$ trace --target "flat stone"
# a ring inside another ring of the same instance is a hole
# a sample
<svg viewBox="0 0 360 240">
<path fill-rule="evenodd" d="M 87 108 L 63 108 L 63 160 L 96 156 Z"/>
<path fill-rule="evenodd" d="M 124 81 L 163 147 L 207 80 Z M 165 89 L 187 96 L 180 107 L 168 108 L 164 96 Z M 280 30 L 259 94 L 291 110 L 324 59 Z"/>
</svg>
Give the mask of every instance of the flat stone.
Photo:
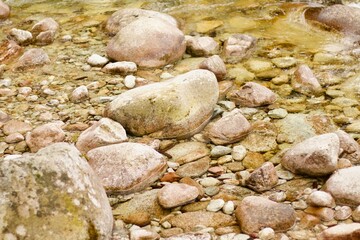
<svg viewBox="0 0 360 240">
<path fill-rule="evenodd" d="M 269 151 L 276 150 L 278 145 L 276 140 L 277 138 L 277 129 L 275 125 L 270 122 L 264 121 L 256 121 L 256 122 L 252 124 L 252 128 L 250 133 L 241 141 L 241 145 L 242 145 L 248 150 L 252 152 L 265 152 Z"/>
<path fill-rule="evenodd" d="M 276 119 L 280 119 L 285 118 L 288 114 L 287 110 L 282 108 L 278 108 L 276 109 L 271 110 L 268 112 L 268 116 L 271 118 Z"/>
<path fill-rule="evenodd" d="M 348 206 L 337 206 L 339 207 L 335 208 L 334 219 L 338 221 L 344 221 L 350 218 L 352 214 L 352 209 Z"/>
<path fill-rule="evenodd" d="M 237 145 L 235 146 L 234 146 L 231 154 L 233 159 L 237 161 L 239 161 L 243 160 L 247 153 L 247 151 L 245 147 L 241 145 Z"/>
<path fill-rule="evenodd" d="M 337 169 L 337 164 L 340 148 L 340 143 L 339 139 L 337 135 L 333 133 L 329 133 L 316 136 L 308 139 L 302 142 L 297 144 L 287 151 L 285 153 L 282 158 L 281 165 L 285 168 L 296 174 L 304 174 L 312 176 L 322 176 L 330 174 Z"/>
<path fill-rule="evenodd" d="M 231 153 L 232 149 L 230 147 L 222 146 L 217 146 L 213 147 L 210 153 L 212 157 L 220 157 L 225 155 Z"/>
<path fill-rule="evenodd" d="M 32 130 L 31 124 L 17 120 L 10 120 L 6 122 L 3 127 L 3 132 L 7 135 L 9 135 L 15 133 L 19 133 L 23 134 L 27 132 Z"/>
<path fill-rule="evenodd" d="M 245 182 L 248 187 L 258 192 L 263 192 L 272 189 L 278 182 L 278 177 L 275 169 L 273 164 L 270 162 L 266 162 L 259 168 L 253 171 L 250 176 Z"/>
<path fill-rule="evenodd" d="M 219 93 L 217 81 L 215 75 L 209 71 L 205 70 L 195 70 L 166 81 L 139 87 L 130 90 L 123 93 L 117 97 L 106 107 L 104 115 L 121 123 L 127 131 L 137 136 L 151 134 L 150 136 L 158 138 L 183 138 L 188 137 L 200 131 L 208 121 L 212 115 Z"/>
<path fill-rule="evenodd" d="M 318 237 L 319 240 L 326 240 L 330 239 L 337 240 L 355 240 L 360 238 L 360 224 L 358 223 L 352 223 L 348 224 L 340 224 L 336 226 L 331 227 L 323 231 Z"/>
<path fill-rule="evenodd" d="M 130 232 L 130 238 L 133 240 L 153 239 L 160 239 L 160 235 L 157 233 L 149 230 L 143 229 L 136 229 Z"/>
<path fill-rule="evenodd" d="M 235 201 L 236 200 L 240 201 L 244 199 L 244 198 L 248 196 L 252 196 L 256 195 L 256 192 L 253 191 L 248 188 L 243 187 L 235 185 L 229 184 L 224 184 L 220 186 L 220 191 L 215 197 L 214 195 L 214 199 L 221 198 L 225 201 L 233 200 Z"/>
<path fill-rule="evenodd" d="M 297 61 L 295 58 L 291 57 L 280 57 L 278 58 L 274 58 L 271 60 L 273 64 L 275 64 L 277 67 L 282 68 L 288 68 L 292 67 L 296 65 Z"/>
<path fill-rule="evenodd" d="M 214 199 L 216 200 L 211 200 L 207 206 L 207 211 L 214 212 L 216 212 L 220 210 L 224 207 L 225 203 L 225 201 L 221 199 Z"/>
<path fill-rule="evenodd" d="M 166 238 L 163 239 L 165 240 L 199 240 L 211 240 L 212 238 L 210 234 L 208 233 L 203 233 L 197 232 L 199 233 L 186 233 L 173 236 Z"/>
<path fill-rule="evenodd" d="M 327 222 L 335 220 L 334 219 L 334 210 L 330 208 L 324 207 L 307 207 L 304 212 L 315 216 L 319 218 L 323 221 Z"/>
<path fill-rule="evenodd" d="M 206 173 L 210 166 L 210 159 L 209 157 L 206 157 L 202 158 L 193 162 L 185 164 L 179 167 L 176 171 L 177 174 L 182 177 L 199 177 L 205 173 Z"/>
<path fill-rule="evenodd" d="M 262 154 L 255 152 L 248 152 L 244 159 L 243 160 L 243 166 L 247 169 L 255 169 L 260 167 L 265 161 L 265 160 Z"/>
<path fill-rule="evenodd" d="M 50 63 L 50 61 L 49 57 L 45 51 L 43 49 L 39 48 L 31 48 L 33 49 L 28 49 L 18 60 L 15 67 L 16 70 L 24 70 L 26 69 L 44 65 Z"/>
<path fill-rule="evenodd" d="M 271 61 L 260 59 L 251 59 L 246 62 L 246 65 L 251 72 L 258 73 L 265 71 L 270 70 L 275 67 L 273 65 Z"/>
<path fill-rule="evenodd" d="M 244 198 L 240 205 L 236 210 L 235 214 L 238 221 L 243 232 L 248 234 L 255 233 L 259 232 L 262 228 L 266 227 L 270 227 L 275 231 L 280 232 L 285 231 L 289 229 L 295 224 L 296 218 L 295 212 L 290 205 L 285 204 L 281 203 L 277 203 L 262 197 L 253 196 Z"/>
<path fill-rule="evenodd" d="M 5 240 L 8 233 L 15 233 L 20 234 L 22 238 L 35 239 L 77 239 L 81 240 L 98 238 L 103 239 L 110 239 L 113 225 L 113 218 L 108 200 L 100 181 L 86 161 L 74 146 L 66 143 L 56 143 L 41 150 L 37 153 L 24 156 L 9 160 L 4 159 L 0 163 L 0 176 L 1 181 L 0 192 L 1 212 L 4 217 L 0 221 L 0 238 Z"/>
<path fill-rule="evenodd" d="M 115 192 L 121 194 L 130 194 L 141 190 L 147 187 L 157 180 L 165 170 L 167 166 L 166 161 L 166 157 L 157 152 L 152 148 L 144 144 L 134 143 L 120 143 L 96 148 L 91 150 L 87 153 L 87 157 L 91 166 L 100 178 L 107 192 Z M 120 172 L 121 174 L 116 174 Z"/>
<path fill-rule="evenodd" d="M 206 210 L 207 206 L 209 203 L 209 201 L 201 201 L 199 202 L 193 202 L 186 205 L 182 206 L 181 211 L 184 212 L 193 212 Z"/>
<path fill-rule="evenodd" d="M 197 142 L 183 142 L 185 143 L 180 143 L 176 145 L 170 149 L 166 151 L 166 154 L 172 157 L 172 159 L 171 160 L 177 163 L 182 164 L 192 162 L 199 159 L 207 156 L 210 155 L 210 150 L 206 145 L 205 143 Z"/>
<path fill-rule="evenodd" d="M 113 74 L 120 74 L 124 75 L 136 72 L 137 71 L 137 67 L 136 63 L 128 61 L 118 61 L 120 62 L 115 62 L 106 64 L 103 68 L 102 71 Z"/>
<path fill-rule="evenodd" d="M 23 135 L 19 133 L 13 133 L 5 137 L 5 142 L 10 144 L 13 143 L 17 143 L 23 141 L 25 139 Z"/>
<path fill-rule="evenodd" d="M 206 187 L 208 187 L 220 185 L 221 182 L 217 179 L 212 177 L 205 177 L 207 178 L 202 178 L 199 183 L 203 186 Z"/>
<path fill-rule="evenodd" d="M 186 184 L 180 183 L 172 183 L 174 184 L 169 184 L 164 186 L 158 193 L 158 197 L 159 203 L 162 207 L 167 208 L 173 208 L 179 206 L 184 205 L 194 200 L 198 197 L 199 193 L 198 189 L 195 187 Z"/>
</svg>

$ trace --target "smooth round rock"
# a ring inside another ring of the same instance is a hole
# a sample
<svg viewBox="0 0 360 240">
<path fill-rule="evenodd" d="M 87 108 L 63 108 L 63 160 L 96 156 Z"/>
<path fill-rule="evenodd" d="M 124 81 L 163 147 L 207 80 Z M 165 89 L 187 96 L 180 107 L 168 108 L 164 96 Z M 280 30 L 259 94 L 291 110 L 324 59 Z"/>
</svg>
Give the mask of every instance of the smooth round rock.
<svg viewBox="0 0 360 240">
<path fill-rule="evenodd" d="M 194 200 L 198 197 L 199 193 L 198 189 L 196 187 L 181 183 L 172 183 L 174 184 L 169 184 L 164 186 L 158 193 L 158 197 L 159 203 L 162 207 L 167 208 L 173 208 L 179 206 L 184 205 Z"/>
</svg>

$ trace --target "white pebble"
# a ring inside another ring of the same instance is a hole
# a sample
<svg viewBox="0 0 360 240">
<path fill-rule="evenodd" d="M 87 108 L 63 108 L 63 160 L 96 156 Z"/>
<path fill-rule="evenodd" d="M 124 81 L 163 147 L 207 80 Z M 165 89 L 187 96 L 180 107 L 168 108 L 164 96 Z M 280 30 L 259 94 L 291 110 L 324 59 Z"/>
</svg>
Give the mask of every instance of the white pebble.
<svg viewBox="0 0 360 240">
<path fill-rule="evenodd" d="M 30 87 L 20 87 L 18 90 L 19 94 L 23 94 L 21 95 L 27 96 L 32 92 L 32 88 Z"/>
<path fill-rule="evenodd" d="M 279 109 L 274 109 L 268 112 L 268 116 L 271 118 L 276 119 L 280 119 L 285 118 L 288 114 L 287 110 L 282 108 L 277 108 Z"/>
<path fill-rule="evenodd" d="M 233 201 L 229 201 L 225 203 L 222 210 L 223 210 L 224 213 L 227 214 L 231 215 L 234 211 L 235 207 Z"/>
<path fill-rule="evenodd" d="M 172 227 L 170 223 L 167 221 L 163 221 L 165 222 L 161 223 L 162 227 L 166 229 L 168 229 Z"/>
<path fill-rule="evenodd" d="M 234 146 L 232 150 L 231 154 L 234 160 L 239 161 L 243 160 L 247 153 L 247 151 L 245 147 L 241 145 L 236 145 L 238 146 Z"/>
<path fill-rule="evenodd" d="M 275 233 L 273 229 L 268 227 L 267 227 L 263 229 L 259 232 L 259 238 L 262 240 L 270 240 L 275 238 Z"/>
<path fill-rule="evenodd" d="M 87 87 L 82 85 L 82 86 L 76 88 L 72 93 L 71 97 L 73 102 L 79 102 L 87 98 L 88 98 L 88 91 Z"/>
<path fill-rule="evenodd" d="M 131 89 L 135 87 L 136 83 L 136 77 L 132 75 L 127 75 L 124 80 L 124 85 L 129 89 Z"/>
<path fill-rule="evenodd" d="M 221 183 L 218 179 L 211 177 L 206 177 L 200 180 L 200 184 L 205 187 L 216 186 L 220 184 Z"/>
<path fill-rule="evenodd" d="M 225 203 L 226 202 L 222 199 L 217 199 L 215 200 L 211 200 L 207 207 L 207 211 L 214 212 L 216 212 L 223 208 L 223 207 Z"/>
<path fill-rule="evenodd" d="M 52 96 L 56 94 L 55 91 L 52 90 L 48 88 L 47 88 L 43 90 L 43 93 L 47 95 L 51 95 Z"/>
<path fill-rule="evenodd" d="M 101 67 L 105 65 L 105 64 L 109 62 L 109 59 L 105 57 L 103 57 L 97 54 L 93 54 L 87 59 L 87 63 L 92 66 L 96 66 Z"/>
<path fill-rule="evenodd" d="M 230 147 L 220 146 L 214 146 L 216 147 L 212 148 L 211 153 L 210 153 L 212 157 L 218 157 L 231 153 L 232 149 Z"/>
</svg>

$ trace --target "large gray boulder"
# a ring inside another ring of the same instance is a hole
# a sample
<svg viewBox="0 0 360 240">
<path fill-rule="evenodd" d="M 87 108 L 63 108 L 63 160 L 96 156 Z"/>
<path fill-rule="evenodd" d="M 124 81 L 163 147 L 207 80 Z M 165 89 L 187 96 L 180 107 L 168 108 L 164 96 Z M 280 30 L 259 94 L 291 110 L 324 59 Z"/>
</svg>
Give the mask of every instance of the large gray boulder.
<svg viewBox="0 0 360 240">
<path fill-rule="evenodd" d="M 151 134 L 151 136 L 159 138 L 181 138 L 188 137 L 200 131 L 211 117 L 219 95 L 217 79 L 214 74 L 207 70 L 195 70 L 169 80 L 140 87 L 130 90 L 120 95 L 111 102 L 105 109 L 104 115 L 119 122 L 127 131 L 137 136 Z"/>
<path fill-rule="evenodd" d="M 65 143 L 57 143 L 40 150 L 37 154 L 28 155 L 14 159 L 0 161 L 0 239 L 18 239 L 17 237 L 24 239 L 51 239 L 55 240 L 72 239 L 84 240 L 91 239 L 110 239 L 113 223 L 111 208 L 104 190 L 99 180 L 85 159 L 80 156 L 80 152 L 72 145 Z"/>
</svg>

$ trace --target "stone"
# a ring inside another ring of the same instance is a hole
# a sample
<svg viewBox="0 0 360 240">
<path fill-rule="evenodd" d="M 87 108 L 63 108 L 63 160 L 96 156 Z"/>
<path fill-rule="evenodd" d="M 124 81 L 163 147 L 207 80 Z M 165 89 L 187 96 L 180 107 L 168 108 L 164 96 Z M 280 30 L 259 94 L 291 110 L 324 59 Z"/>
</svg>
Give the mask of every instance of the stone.
<svg viewBox="0 0 360 240">
<path fill-rule="evenodd" d="M 20 142 L 24 140 L 24 136 L 20 133 L 13 133 L 5 137 L 5 142 L 10 144 L 12 143 L 16 143 Z"/>
<path fill-rule="evenodd" d="M 194 57 L 200 57 L 213 55 L 217 53 L 219 49 L 219 45 L 213 38 L 206 36 L 202 37 L 198 37 L 186 36 L 186 52 L 193 56 Z"/>
<path fill-rule="evenodd" d="M 235 63 L 240 61 L 250 56 L 249 55 L 253 52 L 251 50 L 253 49 L 256 43 L 256 39 L 253 37 L 249 35 L 241 34 L 234 34 L 227 39 L 224 44 L 223 53 L 224 57 L 225 57 L 227 62 L 231 63 Z"/>
<path fill-rule="evenodd" d="M 302 142 L 297 144 L 287 151 L 283 155 L 281 163 L 283 167 L 296 174 L 305 174 L 311 176 L 321 176 L 328 175 L 334 172 L 337 168 L 337 164 L 340 148 L 340 142 L 338 136 L 334 133 L 329 133 L 312 137 Z"/>
<path fill-rule="evenodd" d="M 244 233 L 250 234 L 259 232 L 262 228 L 267 227 L 271 228 L 277 232 L 282 232 L 288 230 L 295 224 L 296 218 L 295 212 L 290 205 L 279 203 L 274 202 L 263 197 L 254 196 L 250 196 L 243 199 L 241 203 L 235 212 L 236 217 L 239 222 L 241 229 Z"/>
<path fill-rule="evenodd" d="M 56 31 L 48 30 L 49 31 L 45 31 L 38 34 L 35 39 L 37 45 L 48 45 L 52 43 L 55 39 Z"/>
<path fill-rule="evenodd" d="M 275 169 L 273 164 L 270 162 L 266 162 L 259 168 L 253 171 L 250 176 L 245 182 L 248 187 L 258 192 L 263 192 L 272 189 L 278 182 L 278 177 Z"/>
<path fill-rule="evenodd" d="M 19 133 L 23 134 L 27 132 L 32 130 L 32 126 L 29 123 L 13 119 L 6 122 L 5 123 L 2 129 L 5 135 L 9 135 L 15 133 Z"/>
<path fill-rule="evenodd" d="M 138 19 L 129 23 L 120 29 L 114 38 L 111 39 L 106 48 L 106 52 L 109 57 L 117 61 L 128 61 L 135 62 L 140 67 L 154 68 L 161 67 L 174 62 L 180 59 L 186 50 L 186 43 L 184 35 L 178 28 L 164 20 L 157 18 L 138 18 Z"/>
<path fill-rule="evenodd" d="M 88 90 L 86 86 L 82 85 L 74 89 L 71 95 L 71 98 L 72 102 L 77 103 L 81 102 L 87 99 L 89 96 Z"/>
<path fill-rule="evenodd" d="M 348 224 L 340 224 L 336 226 L 331 227 L 325 230 L 318 235 L 317 239 L 322 240 L 355 240 L 360 238 L 360 224 L 358 223 L 352 223 Z"/>
<path fill-rule="evenodd" d="M 167 172 L 169 173 L 165 173 L 161 179 L 160 177 L 160 181 L 163 182 L 177 182 L 182 178 L 179 175 L 174 172 Z"/>
<path fill-rule="evenodd" d="M 193 162 L 188 163 L 181 166 L 176 170 L 176 173 L 181 177 L 199 177 L 206 173 L 210 166 L 210 159 L 209 157 L 205 157 L 203 158 L 202 158 Z"/>
<path fill-rule="evenodd" d="M 52 18 L 46 18 L 42 20 L 33 25 L 31 31 L 34 36 L 37 36 L 39 33 L 49 31 L 57 31 L 59 27 L 59 24 Z"/>
<path fill-rule="evenodd" d="M 179 27 L 176 19 L 171 16 L 170 15 L 154 11 L 134 8 L 127 8 L 125 9 L 121 9 L 113 13 L 109 19 L 107 20 L 105 28 L 110 35 L 115 36 L 118 31 L 139 18 L 145 18 L 145 20 L 151 18 L 156 18 L 162 20 L 175 27 Z"/>
<path fill-rule="evenodd" d="M 164 172 L 167 166 L 166 161 L 166 157 L 157 152 L 152 148 L 144 144 L 136 143 L 118 143 L 93 149 L 86 153 L 90 165 L 101 180 L 107 192 L 114 192 L 120 194 L 130 194 L 141 190 L 147 187 L 157 180 Z"/>
<path fill-rule="evenodd" d="M 15 233 L 22 235 L 22 238 L 35 239 L 110 239 L 113 225 L 113 218 L 110 206 L 105 192 L 100 181 L 86 161 L 75 147 L 66 143 L 57 143 L 40 150 L 38 153 L 20 157 L 10 160 L 3 160 L 0 164 L 0 173 L 2 185 L 0 186 L 1 212 L 4 218 L 1 218 L 0 239 L 6 239 L 6 234 Z"/>
<path fill-rule="evenodd" d="M 199 183 L 204 187 L 208 187 L 220 185 L 221 182 L 217 179 L 212 177 L 204 177 L 206 178 L 202 178 Z"/>
<path fill-rule="evenodd" d="M 152 84 L 135 88 L 125 92 L 117 97 L 106 107 L 104 115 L 117 121 L 123 125 L 125 129 L 136 136 L 140 136 L 148 134 L 152 137 L 161 138 L 184 138 L 192 135 L 201 130 L 211 117 L 219 95 L 217 81 L 215 75 L 209 71 L 205 70 L 195 70 L 166 81 Z"/>
<path fill-rule="evenodd" d="M 245 147 L 241 145 L 237 145 L 235 146 L 234 146 L 231 153 L 232 157 L 235 161 L 239 161 L 243 160 L 247 153 L 247 151 Z"/>
<path fill-rule="evenodd" d="M 214 199 L 216 200 L 211 200 L 207 206 L 206 210 L 210 212 L 216 212 L 220 210 L 224 207 L 225 203 L 226 202 L 222 199 Z"/>
<path fill-rule="evenodd" d="M 28 49 L 19 59 L 16 64 L 15 69 L 18 70 L 24 70 L 26 69 L 44 65 L 50 63 L 50 60 L 47 54 L 43 49 L 39 48 L 31 48 L 33 49 Z"/>
<path fill-rule="evenodd" d="M 181 228 L 172 228 L 168 229 L 163 229 L 160 233 L 161 237 L 166 238 L 172 237 L 172 236 L 176 237 L 184 232 Z"/>
<path fill-rule="evenodd" d="M 329 193 L 322 191 L 315 191 L 310 194 L 307 199 L 307 203 L 311 206 L 318 207 L 327 207 L 331 208 L 335 207 L 335 202 L 333 198 Z"/>
<path fill-rule="evenodd" d="M 352 213 L 352 209 L 348 206 L 340 206 L 335 208 L 334 219 L 338 221 L 344 221 L 351 217 Z"/>
<path fill-rule="evenodd" d="M 157 233 L 149 230 L 143 229 L 136 229 L 132 231 L 130 231 L 130 239 L 133 240 L 141 240 L 146 239 L 153 240 L 160 239 L 160 235 Z"/>
<path fill-rule="evenodd" d="M 160 219 L 168 215 L 170 212 L 169 210 L 162 208 L 158 202 L 158 196 L 159 189 L 154 189 L 152 190 L 143 192 L 143 193 L 136 195 L 130 200 L 126 202 L 120 204 L 113 209 L 113 214 L 116 219 L 120 219 L 127 223 L 134 224 L 140 226 L 144 226 L 148 225 L 153 218 L 157 218 Z"/>
<path fill-rule="evenodd" d="M 352 213 L 352 217 L 353 221 L 358 222 L 360 222 L 360 205 L 358 206 L 354 209 Z"/>
<path fill-rule="evenodd" d="M 209 233 L 205 233 L 197 232 L 195 233 L 188 233 L 180 234 L 166 238 L 163 239 L 165 240 L 211 240 L 212 238 L 210 234 Z"/>
<path fill-rule="evenodd" d="M 210 138 L 213 143 L 218 144 L 226 144 L 233 143 L 238 141 L 249 133 L 251 129 L 251 125 L 243 115 L 239 109 L 233 109 L 230 113 L 216 121 L 209 124 L 205 127 L 204 131 L 206 136 Z"/>
<path fill-rule="evenodd" d="M 137 71 L 137 67 L 136 63 L 128 61 L 118 61 L 120 62 L 109 63 L 104 66 L 102 70 L 107 73 L 116 74 L 120 74 L 125 75 L 131 73 L 133 73 Z"/>
<path fill-rule="evenodd" d="M 109 62 L 109 59 L 105 57 L 101 56 L 97 54 L 93 54 L 87 59 L 87 63 L 91 66 L 98 67 L 102 67 Z"/>
<path fill-rule="evenodd" d="M 198 197 L 199 193 L 198 189 L 196 187 L 181 183 L 171 183 L 173 184 L 168 184 L 163 187 L 158 193 L 158 199 L 161 206 L 165 208 L 172 208 L 184 205 L 194 200 Z"/>
<path fill-rule="evenodd" d="M 246 63 L 247 68 L 252 72 L 256 73 L 260 73 L 263 72 L 268 71 L 274 68 L 273 64 L 270 61 L 262 59 L 249 59 Z"/>
<path fill-rule="evenodd" d="M 268 112 L 268 116 L 273 119 L 281 119 L 285 118 L 288 114 L 287 110 L 282 108 L 279 108 L 271 110 Z"/>
<path fill-rule="evenodd" d="M 269 89 L 257 83 L 253 82 L 247 82 L 246 84 L 241 87 L 241 89 L 235 89 L 228 92 L 227 97 L 229 100 L 234 101 L 236 105 L 240 105 L 242 107 L 257 107 L 267 105 L 274 103 L 276 99 L 276 95 Z"/>
<path fill-rule="evenodd" d="M 288 68 L 292 67 L 296 65 L 297 61 L 295 58 L 291 57 L 277 57 L 279 58 L 274 58 L 271 60 L 274 65 L 275 63 L 276 67 L 283 68 Z"/>
<path fill-rule="evenodd" d="M 334 220 L 334 210 L 330 208 L 324 207 L 307 207 L 304 212 L 315 216 L 321 219 L 322 221 L 329 222 Z"/>
<path fill-rule="evenodd" d="M 192 231 L 196 225 L 201 225 L 207 227 L 211 227 L 215 228 L 221 227 L 232 226 L 236 224 L 236 221 L 234 217 L 218 212 L 203 212 L 188 212 L 178 215 L 169 218 L 168 220 L 173 227 L 177 227 L 181 228 L 186 232 Z"/>
<path fill-rule="evenodd" d="M 11 39 L 15 40 L 18 44 L 22 45 L 26 45 L 30 43 L 32 40 L 32 36 L 31 32 L 19 29 L 13 28 L 10 31 L 9 35 Z"/>
<path fill-rule="evenodd" d="M 218 81 L 219 91 L 219 101 L 225 100 L 227 92 L 230 91 L 230 90 L 233 86 L 234 85 L 233 81 L 224 80 L 219 82 Z"/>
<path fill-rule="evenodd" d="M 252 124 L 252 128 L 250 133 L 241 141 L 241 144 L 248 150 L 254 152 L 264 152 L 276 150 L 278 145 L 276 140 L 277 138 L 277 129 L 275 125 L 270 122 L 266 121 L 257 121 Z"/>
<path fill-rule="evenodd" d="M 231 153 L 232 149 L 230 147 L 222 146 L 214 146 L 211 151 L 210 153 L 212 157 L 217 158 L 225 155 Z"/>
<path fill-rule="evenodd" d="M 185 142 L 177 144 L 175 146 L 168 150 L 166 152 L 167 155 L 171 156 L 171 161 L 181 164 L 189 163 L 207 156 L 210 155 L 210 151 L 208 147 L 207 147 L 205 143 L 197 142 L 189 141 L 191 142 Z"/>
<path fill-rule="evenodd" d="M 206 69 L 214 73 L 217 78 L 218 81 L 220 81 L 224 79 L 227 73 L 225 64 L 221 58 L 218 55 L 214 55 L 210 57 L 201 62 L 199 66 L 200 69 Z"/>
<path fill-rule="evenodd" d="M 235 208 L 234 202 L 232 201 L 227 201 L 224 205 L 222 209 L 225 214 L 229 214 L 230 215 L 234 212 Z"/>
<path fill-rule="evenodd" d="M 58 122 L 54 122 L 45 124 L 37 127 L 30 132 L 29 131 L 26 135 L 26 142 L 32 152 L 36 152 L 40 149 L 57 142 L 63 142 L 65 139 L 65 133 L 61 128 L 64 124 L 63 122 L 59 121 Z"/>
<path fill-rule="evenodd" d="M 311 69 L 305 64 L 303 64 L 298 67 L 294 73 L 294 76 L 292 80 L 291 84 L 294 90 L 298 92 L 309 96 L 313 95 L 317 96 L 321 94 L 323 90 L 319 82 L 315 76 L 314 75 Z"/>
<path fill-rule="evenodd" d="M 275 238 L 275 233 L 273 229 L 271 228 L 265 227 L 267 228 L 262 229 L 259 233 L 259 238 L 262 240 L 271 240 Z"/>
<path fill-rule="evenodd" d="M 76 146 L 84 155 L 90 150 L 99 147 L 108 145 L 115 144 L 127 141 L 127 137 L 126 132 L 122 125 L 108 118 L 102 118 L 97 122 L 80 134 L 77 141 Z"/>
<path fill-rule="evenodd" d="M 245 157 L 242 162 L 244 167 L 247 169 L 255 169 L 260 167 L 265 161 L 265 160 L 262 154 L 255 152 L 248 152 L 246 156 Z"/>
<path fill-rule="evenodd" d="M 0 111 L 0 122 L 1 124 L 5 123 L 10 120 L 10 116 L 5 112 L 1 110 Z"/>
<path fill-rule="evenodd" d="M 21 53 L 23 48 L 16 43 L 15 41 L 6 39 L 8 40 L 6 40 L 2 41 L 0 45 L 0 63 L 4 64 L 5 63 L 10 62 Z"/>
<path fill-rule="evenodd" d="M 340 147 L 342 150 L 342 154 L 341 152 L 340 157 L 348 159 L 351 163 L 356 164 L 360 162 L 360 146 L 350 135 L 345 132 L 341 130 L 337 130 L 339 131 L 333 132 L 339 137 L 340 143 Z"/>
<path fill-rule="evenodd" d="M 135 87 L 136 83 L 136 77 L 132 75 L 127 75 L 124 79 L 124 83 L 125 87 L 128 87 L 126 88 L 131 89 Z"/>
<path fill-rule="evenodd" d="M 330 176 L 330 177 L 326 182 L 323 188 L 323 190 L 331 194 L 334 198 L 337 204 L 349 206 L 354 207 L 360 205 L 360 184 L 358 184 L 360 180 L 359 175 L 360 166 L 356 166 L 348 168 L 338 170 Z"/>
<path fill-rule="evenodd" d="M 10 7 L 2 1 L 0 1 L 0 20 L 4 20 L 8 18 L 9 18 L 10 14 Z"/>
</svg>

